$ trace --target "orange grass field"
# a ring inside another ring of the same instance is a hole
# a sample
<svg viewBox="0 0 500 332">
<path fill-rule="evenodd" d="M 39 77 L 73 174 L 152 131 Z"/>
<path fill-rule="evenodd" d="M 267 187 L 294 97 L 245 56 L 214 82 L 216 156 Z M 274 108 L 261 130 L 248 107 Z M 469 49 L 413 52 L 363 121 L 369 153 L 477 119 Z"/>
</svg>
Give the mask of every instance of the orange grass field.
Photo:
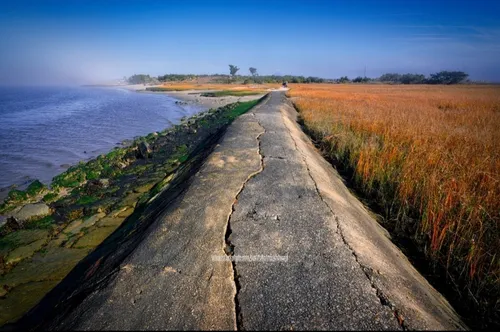
<svg viewBox="0 0 500 332">
<path fill-rule="evenodd" d="M 435 266 L 444 267 L 449 281 L 455 285 L 455 290 L 476 307 L 499 313 L 500 278 L 500 86 L 460 85 L 453 86 L 423 85 L 366 85 L 304 84 L 292 86 L 288 94 L 298 109 L 307 131 L 318 141 L 324 152 L 339 161 L 353 172 L 355 185 L 379 203 L 396 232 L 409 234 Z"/>
</svg>

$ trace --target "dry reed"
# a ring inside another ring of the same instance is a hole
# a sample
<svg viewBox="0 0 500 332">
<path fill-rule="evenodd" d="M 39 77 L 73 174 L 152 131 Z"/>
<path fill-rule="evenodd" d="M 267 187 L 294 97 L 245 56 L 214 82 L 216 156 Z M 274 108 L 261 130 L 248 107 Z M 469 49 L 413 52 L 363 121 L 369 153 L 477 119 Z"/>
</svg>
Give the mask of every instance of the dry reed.
<svg viewBox="0 0 500 332">
<path fill-rule="evenodd" d="M 354 172 L 354 180 L 366 194 L 376 199 L 386 212 L 386 217 L 392 218 L 397 231 L 409 233 L 431 262 L 445 269 L 449 278 L 461 294 L 481 307 L 498 312 L 499 305 L 500 259 L 500 86 L 436 86 L 416 85 L 412 86 L 304 84 L 292 86 L 288 94 L 293 100 L 309 132 L 320 141 L 326 152 L 340 161 Z"/>
</svg>

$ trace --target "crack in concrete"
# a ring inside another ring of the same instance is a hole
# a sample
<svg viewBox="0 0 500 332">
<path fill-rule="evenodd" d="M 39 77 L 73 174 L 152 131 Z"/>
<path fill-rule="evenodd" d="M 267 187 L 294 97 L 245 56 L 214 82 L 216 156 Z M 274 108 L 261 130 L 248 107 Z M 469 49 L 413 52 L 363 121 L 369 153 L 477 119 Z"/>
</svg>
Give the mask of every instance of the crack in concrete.
<svg viewBox="0 0 500 332">
<path fill-rule="evenodd" d="M 357 256 L 355 252 L 349 244 L 345 238 L 338 217 L 335 213 L 330 207 L 327 203 L 322 195 L 314 178 L 312 175 L 306 158 L 302 151 L 299 149 L 296 141 L 285 121 L 283 120 L 284 125 L 288 132 L 294 144 L 296 149 L 300 154 L 308 172 L 309 176 L 313 182 L 316 191 L 318 195 L 326 206 L 330 211 L 334 217 L 337 226 L 336 233 L 338 234 L 353 256 L 357 264 L 358 264 L 369 281 L 371 286 L 375 291 L 376 295 L 379 299 L 381 305 L 386 306 L 393 312 L 394 316 L 402 330 L 408 330 L 408 327 L 405 322 L 403 317 L 395 306 L 375 284 L 372 279 L 371 275 L 373 272 L 371 268 L 365 266 L 359 261 Z M 284 116 L 283 111 L 280 111 L 282 118 L 282 120 Z"/>
<path fill-rule="evenodd" d="M 261 144 L 261 136 L 267 132 L 263 125 L 258 121 L 254 111 L 250 114 L 252 114 L 258 124 L 263 130 L 256 138 L 258 142 L 258 151 L 260 158 L 260 169 L 257 171 L 249 175 L 236 195 L 231 208 L 231 212 L 228 217 L 224 241 L 225 244 L 224 249 L 225 254 L 230 258 L 234 255 L 234 246 L 229 238 L 232 234 L 231 221 L 232 216 L 235 210 L 235 205 L 238 201 L 238 198 L 245 188 L 246 184 L 253 178 L 264 170 L 264 156 L 262 155 Z M 235 261 L 231 259 L 231 263 L 233 272 L 233 278 L 235 285 L 236 292 L 234 298 L 236 329 L 239 330 L 243 330 L 243 317 L 238 299 L 238 295 L 241 287 Z"/>
</svg>

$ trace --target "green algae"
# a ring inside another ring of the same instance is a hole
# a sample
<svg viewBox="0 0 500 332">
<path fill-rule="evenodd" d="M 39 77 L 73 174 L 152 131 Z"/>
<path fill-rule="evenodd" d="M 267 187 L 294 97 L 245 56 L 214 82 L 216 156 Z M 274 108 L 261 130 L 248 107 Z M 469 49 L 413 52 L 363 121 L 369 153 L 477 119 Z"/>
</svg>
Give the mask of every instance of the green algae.
<svg viewBox="0 0 500 332">
<path fill-rule="evenodd" d="M 76 204 L 82 205 L 86 205 L 91 204 L 99 200 L 99 198 L 98 197 L 88 196 L 81 196 L 76 202 Z"/>
<path fill-rule="evenodd" d="M 38 229 L 34 230 L 19 230 L 15 232 L 8 234 L 0 239 L 0 255 L 5 255 L 16 248 L 27 245 L 36 241 L 47 238 L 49 234 L 49 230 L 43 230 Z"/>
<path fill-rule="evenodd" d="M 50 229 L 54 226 L 55 220 L 53 216 L 52 215 L 48 215 L 41 218 L 30 220 L 25 226 L 26 229 Z"/>
<path fill-rule="evenodd" d="M 26 192 L 27 195 L 32 197 L 37 195 L 39 194 L 46 189 L 46 186 L 42 184 L 39 180 L 35 180 L 27 187 Z"/>
<path fill-rule="evenodd" d="M 45 195 L 44 194 L 43 200 L 44 202 L 49 203 L 57 199 L 58 195 L 58 194 L 54 192 L 50 192 Z"/>
<path fill-rule="evenodd" d="M 14 189 L 8 193 L 7 199 L 6 197 L 6 202 L 11 203 L 21 202 L 26 200 L 28 199 L 28 195 L 25 191 Z"/>
</svg>

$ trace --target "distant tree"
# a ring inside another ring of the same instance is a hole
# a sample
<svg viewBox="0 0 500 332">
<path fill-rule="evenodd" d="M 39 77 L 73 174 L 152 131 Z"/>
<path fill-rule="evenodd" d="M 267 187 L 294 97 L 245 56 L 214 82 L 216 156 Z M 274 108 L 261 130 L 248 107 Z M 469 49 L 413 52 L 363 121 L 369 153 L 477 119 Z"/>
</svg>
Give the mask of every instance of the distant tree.
<svg viewBox="0 0 500 332">
<path fill-rule="evenodd" d="M 346 76 L 342 76 L 344 77 L 340 77 L 337 81 L 339 83 L 346 83 L 350 82 L 350 79 Z"/>
<path fill-rule="evenodd" d="M 288 81 L 292 83 L 304 83 L 306 79 L 304 78 L 306 77 L 300 76 L 292 76 Z"/>
<path fill-rule="evenodd" d="M 310 76 L 304 79 L 305 84 L 306 83 L 321 83 L 325 80 L 323 79 L 318 77 L 314 77 Z"/>
<path fill-rule="evenodd" d="M 249 70 L 252 76 L 256 76 L 257 74 L 257 69 L 253 67 L 250 67 Z"/>
<path fill-rule="evenodd" d="M 429 80 L 428 78 L 427 83 L 432 84 L 457 84 L 465 80 L 466 80 L 469 75 L 467 73 L 460 71 L 443 71 L 433 74 L 431 74 Z"/>
<path fill-rule="evenodd" d="M 234 65 L 229 64 L 231 65 L 229 65 L 230 75 L 234 77 L 239 69 L 241 69 Z"/>
<path fill-rule="evenodd" d="M 153 78 L 149 76 L 151 75 L 139 74 L 135 74 L 133 75 L 127 79 L 128 83 L 133 84 L 144 84 L 153 82 L 156 80 Z"/>
<path fill-rule="evenodd" d="M 400 83 L 405 84 L 420 84 L 425 83 L 425 82 L 426 79 L 424 75 L 420 74 L 413 74 L 407 73 L 409 74 L 404 74 L 400 76 Z"/>
<path fill-rule="evenodd" d="M 386 73 L 379 77 L 379 81 L 384 82 L 390 82 L 399 83 L 401 80 L 401 75 L 396 73 Z"/>
<path fill-rule="evenodd" d="M 365 83 L 370 81 L 371 80 L 370 78 L 358 76 L 359 77 L 357 77 L 351 81 L 354 83 Z"/>
</svg>

